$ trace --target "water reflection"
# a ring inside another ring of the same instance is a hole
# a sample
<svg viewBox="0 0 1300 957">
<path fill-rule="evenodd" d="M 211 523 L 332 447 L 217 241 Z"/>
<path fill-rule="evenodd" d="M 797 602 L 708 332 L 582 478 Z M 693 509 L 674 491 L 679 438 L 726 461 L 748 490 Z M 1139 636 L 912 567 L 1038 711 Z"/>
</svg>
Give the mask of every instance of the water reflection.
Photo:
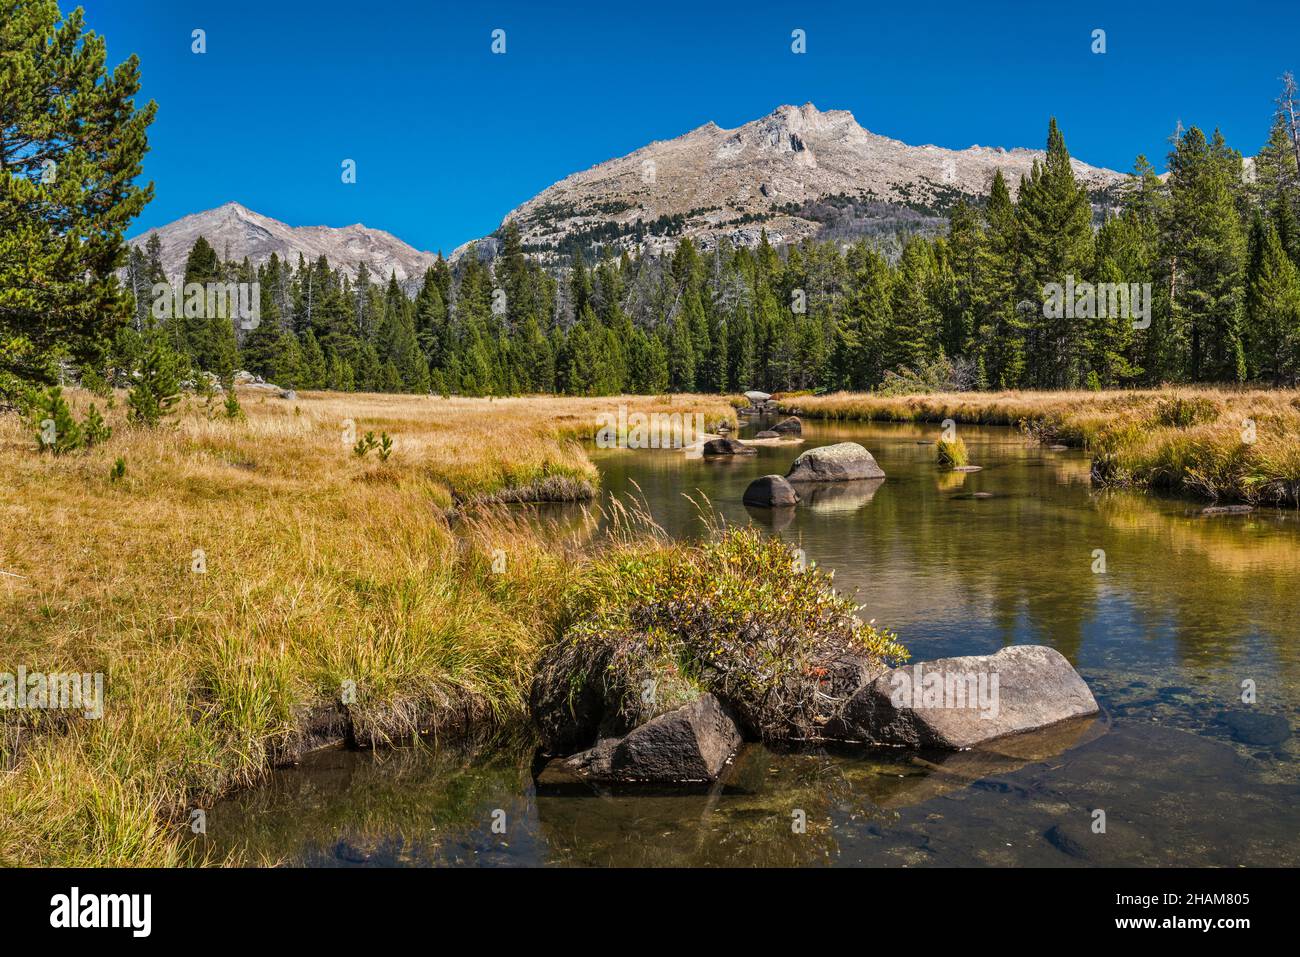
<svg viewBox="0 0 1300 957">
<path fill-rule="evenodd" d="M 534 787 L 529 743 L 470 753 L 424 746 L 386 756 L 332 753 L 210 811 L 208 850 L 246 849 L 252 858 L 320 865 L 417 864 L 880 865 L 1294 864 L 1300 862 L 1300 786 L 1293 729 L 1300 711 L 1300 649 L 1294 612 L 1300 575 L 1300 523 L 1291 511 L 1207 519 L 1189 502 L 1129 493 L 1092 491 L 1084 453 L 1041 449 L 1010 430 L 967 427 L 961 433 L 979 473 L 943 473 L 934 467 L 935 426 L 888 425 L 840 426 L 810 422 L 801 447 L 764 446 L 756 455 L 719 462 L 668 452 L 595 451 L 609 495 L 638 495 L 671 535 L 702 535 L 699 512 L 687 496 L 701 491 L 729 523 L 760 523 L 836 573 L 836 587 L 856 593 L 865 615 L 896 631 L 918 658 L 989 653 L 1009 643 L 1048 643 L 1073 661 L 1101 701 L 1107 719 L 1008 741 L 996 749 L 947 755 L 865 752 L 777 752 L 749 745 L 716 787 L 702 791 L 635 792 Z M 888 475 L 886 481 L 810 492 L 794 509 L 748 509 L 740 503 L 746 484 L 759 475 L 784 472 L 801 449 L 848 440 L 867 445 Z M 598 508 L 546 508 L 547 517 L 583 534 L 594 534 Z M 1089 828 L 1095 807 L 1107 808 L 1109 832 L 1102 841 Z M 497 810 L 509 822 L 505 836 L 491 831 Z M 1244 681 L 1252 682 L 1259 700 L 1242 703 Z M 794 811 L 804 812 L 806 833 L 792 830 Z"/>
</svg>

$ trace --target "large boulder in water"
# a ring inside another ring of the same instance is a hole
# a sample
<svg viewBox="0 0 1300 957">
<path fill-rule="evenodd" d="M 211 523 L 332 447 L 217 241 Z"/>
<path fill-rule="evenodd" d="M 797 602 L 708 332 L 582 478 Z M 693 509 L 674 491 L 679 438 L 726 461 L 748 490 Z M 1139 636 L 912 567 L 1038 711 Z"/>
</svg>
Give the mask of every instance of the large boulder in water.
<svg viewBox="0 0 1300 957">
<path fill-rule="evenodd" d="M 785 419 L 773 426 L 773 430 L 779 433 L 786 433 L 796 435 L 802 435 L 802 425 L 801 421 L 798 417 L 792 416 Z"/>
<path fill-rule="evenodd" d="M 1042 728 L 1070 719 L 1095 714 L 1100 709 L 1086 683 L 1059 652 L 1044 646 L 1010 646 L 992 655 L 959 657 L 912 664 L 888 671 L 858 689 L 825 733 L 832 738 L 917 748 L 964 749 L 1004 736 Z"/>
<path fill-rule="evenodd" d="M 702 454 L 707 457 L 752 454 L 756 454 L 756 450 L 734 439 L 726 437 L 705 441 L 702 450 Z"/>
<path fill-rule="evenodd" d="M 885 474 L 869 451 L 857 443 L 845 442 L 804 451 L 797 457 L 785 477 L 791 482 L 834 482 L 864 479 L 882 479 Z"/>
<path fill-rule="evenodd" d="M 784 477 L 773 474 L 755 479 L 747 488 L 743 497 L 743 504 L 758 507 L 786 507 L 796 505 L 800 496 Z"/>
<path fill-rule="evenodd" d="M 602 739 L 593 748 L 567 758 L 564 763 L 569 769 L 588 779 L 614 782 L 683 783 L 715 780 L 743 740 L 740 729 L 725 707 L 711 694 L 703 694 L 699 698 L 672 711 L 660 715 L 637 727 L 620 739 Z"/>
</svg>

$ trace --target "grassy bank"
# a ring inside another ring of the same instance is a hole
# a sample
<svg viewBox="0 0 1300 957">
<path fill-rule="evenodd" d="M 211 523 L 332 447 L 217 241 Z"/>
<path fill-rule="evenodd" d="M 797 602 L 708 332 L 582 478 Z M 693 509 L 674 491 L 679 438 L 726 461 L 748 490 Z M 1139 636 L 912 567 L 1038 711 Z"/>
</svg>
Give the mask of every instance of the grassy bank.
<svg viewBox="0 0 1300 957">
<path fill-rule="evenodd" d="M 473 507 L 476 501 L 572 498 L 594 493 L 597 474 L 576 439 L 595 434 L 598 414 L 623 404 L 640 411 L 703 411 L 711 422 L 731 415 L 727 403 L 714 399 L 482 399 L 310 394 L 292 400 L 241 392 L 246 420 L 215 418 L 190 397 L 170 424 L 152 433 L 125 425 L 120 395 L 107 416 L 116 434 L 92 451 L 56 457 L 35 452 L 35 438 L 15 415 L 0 416 L 0 573 L 0 672 L 104 673 L 104 716 L 94 721 L 56 711 L 0 711 L 0 864 L 163 865 L 177 863 L 188 812 L 326 740 L 348 736 L 363 744 L 380 744 L 428 729 L 519 718 L 532 666 L 554 631 L 563 593 L 593 556 L 578 534 L 551 534 L 503 510 Z M 357 434 L 388 432 L 396 440 L 390 458 L 356 457 L 344 438 L 347 419 Z M 90 397 L 69 395 L 80 414 Z M 119 457 L 126 465 L 120 478 L 109 476 Z"/>
<path fill-rule="evenodd" d="M 1124 392 L 1009 392 L 882 396 L 854 393 L 791 397 L 780 402 L 781 409 L 818 419 L 940 422 L 949 418 L 961 423 L 1019 427 L 1042 441 L 1086 448 L 1092 453 L 1096 484 L 1161 489 L 1198 498 L 1269 505 L 1300 506 L 1300 393 L 1293 390 L 1239 391 L 1188 388 Z"/>
</svg>

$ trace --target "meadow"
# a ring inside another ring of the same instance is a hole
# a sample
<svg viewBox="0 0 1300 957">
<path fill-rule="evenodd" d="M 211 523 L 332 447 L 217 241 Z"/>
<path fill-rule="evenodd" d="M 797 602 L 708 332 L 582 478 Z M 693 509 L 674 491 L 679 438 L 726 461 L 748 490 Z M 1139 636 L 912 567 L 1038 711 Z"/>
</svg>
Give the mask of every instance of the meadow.
<svg viewBox="0 0 1300 957">
<path fill-rule="evenodd" d="M 711 424 L 735 415 L 720 398 L 482 399 L 304 393 L 293 399 L 241 391 L 244 418 L 228 419 L 215 404 L 188 395 L 174 416 L 156 431 L 127 426 L 120 393 L 105 416 L 115 434 L 89 451 L 57 456 L 39 453 L 34 432 L 16 414 L 0 416 L 0 626 L 1 672 L 104 673 L 105 705 L 101 721 L 57 710 L 0 712 L 0 865 L 168 865 L 182 863 L 180 846 L 193 810 L 323 743 L 344 737 L 361 746 L 379 746 L 427 731 L 509 723 L 524 716 L 526 687 L 542 646 L 555 634 L 562 596 L 594 556 L 588 530 L 547 529 L 494 502 L 579 499 L 594 493 L 600 479 L 579 442 L 595 434 L 598 415 L 623 405 L 642 412 L 703 412 Z M 370 433 L 394 437 L 391 455 L 355 455 L 352 442 Z M 79 417 L 94 397 L 75 389 L 66 394 Z"/>
</svg>

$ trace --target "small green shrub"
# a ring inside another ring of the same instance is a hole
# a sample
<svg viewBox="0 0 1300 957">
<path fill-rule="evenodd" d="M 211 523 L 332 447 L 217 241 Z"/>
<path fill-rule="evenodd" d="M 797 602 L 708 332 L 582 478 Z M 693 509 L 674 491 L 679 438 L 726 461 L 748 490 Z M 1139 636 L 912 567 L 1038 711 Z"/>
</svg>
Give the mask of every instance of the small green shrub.
<svg viewBox="0 0 1300 957">
<path fill-rule="evenodd" d="M 27 415 L 35 433 L 38 450 L 58 456 L 84 447 L 85 441 L 82 429 L 73 418 L 71 409 L 64 398 L 60 387 L 54 386 L 43 392 L 34 393 L 29 400 Z"/>
<path fill-rule="evenodd" d="M 124 457 L 118 457 L 111 468 L 109 474 L 110 482 L 116 483 L 124 477 L 126 472 L 126 465 Z"/>
<path fill-rule="evenodd" d="M 151 428 L 158 426 L 163 418 L 169 414 L 180 398 L 180 390 L 178 370 L 179 359 L 159 336 L 155 336 L 142 353 L 139 366 L 128 396 L 129 418 L 132 422 Z"/>
<path fill-rule="evenodd" d="M 363 458 L 371 451 L 379 446 L 379 441 L 376 439 L 373 431 L 367 431 L 361 438 L 357 440 L 353 447 L 353 454 L 359 458 Z"/>
<path fill-rule="evenodd" d="M 95 404 L 91 403 L 86 416 L 81 425 L 85 447 L 90 448 L 111 438 L 112 428 L 107 425 Z"/>
</svg>

